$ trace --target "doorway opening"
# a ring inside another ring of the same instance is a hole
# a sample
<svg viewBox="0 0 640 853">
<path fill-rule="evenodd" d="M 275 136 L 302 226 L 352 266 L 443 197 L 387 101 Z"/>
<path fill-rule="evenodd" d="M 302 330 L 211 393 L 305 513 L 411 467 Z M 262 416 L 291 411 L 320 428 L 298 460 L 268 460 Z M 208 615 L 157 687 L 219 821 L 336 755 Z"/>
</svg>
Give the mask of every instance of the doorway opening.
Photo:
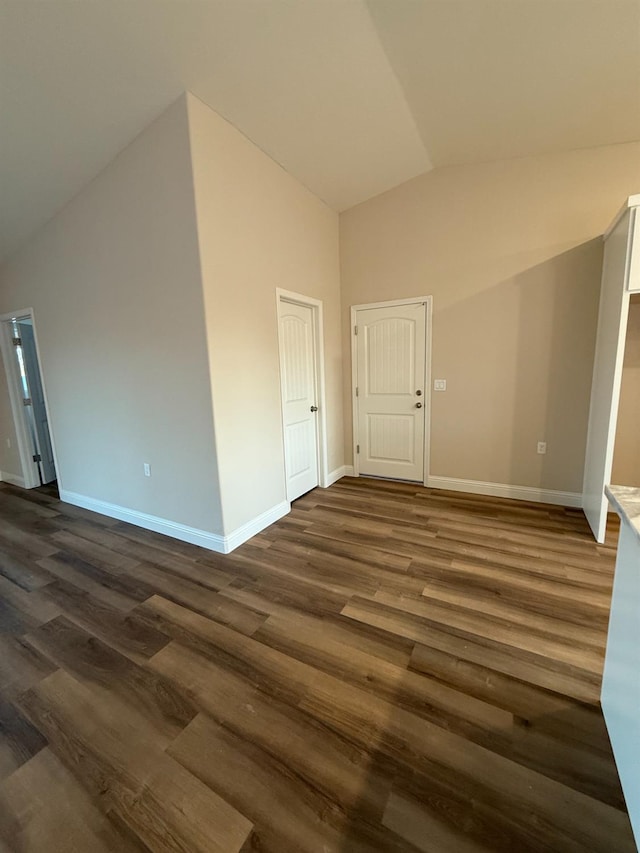
<svg viewBox="0 0 640 853">
<path fill-rule="evenodd" d="M 277 308 L 281 395 L 281 405 L 287 501 L 291 502 L 315 487 L 328 485 L 324 367 L 322 301 L 277 288 Z"/>
<path fill-rule="evenodd" d="M 427 483 L 429 471 L 431 344 L 432 297 L 415 298 L 357 305 L 351 307 L 352 343 L 352 391 L 354 475 Z"/>
<path fill-rule="evenodd" d="M 33 488 L 55 483 L 58 479 L 48 413 L 44 383 L 42 377 L 33 311 L 28 309 L 0 317 L 0 342 L 15 426 L 25 488 Z"/>
</svg>

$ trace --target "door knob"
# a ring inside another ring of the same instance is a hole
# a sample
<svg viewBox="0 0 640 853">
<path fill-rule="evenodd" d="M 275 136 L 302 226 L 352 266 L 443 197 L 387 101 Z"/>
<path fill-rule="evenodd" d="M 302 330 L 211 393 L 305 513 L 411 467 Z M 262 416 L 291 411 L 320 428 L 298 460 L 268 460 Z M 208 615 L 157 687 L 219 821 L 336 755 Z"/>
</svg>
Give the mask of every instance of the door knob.
<svg viewBox="0 0 640 853">
<path fill-rule="evenodd" d="M 313 404 L 310 408 L 311 413 L 312 412 L 316 412 L 318 411 L 318 407 L 314 405 Z"/>
<path fill-rule="evenodd" d="M 417 390 L 416 393 L 417 396 L 421 396 L 422 395 L 422 391 L 421 390 Z"/>
<path fill-rule="evenodd" d="M 419 409 L 422 408 L 422 404 L 421 402 L 417 402 L 415 407 Z"/>
</svg>

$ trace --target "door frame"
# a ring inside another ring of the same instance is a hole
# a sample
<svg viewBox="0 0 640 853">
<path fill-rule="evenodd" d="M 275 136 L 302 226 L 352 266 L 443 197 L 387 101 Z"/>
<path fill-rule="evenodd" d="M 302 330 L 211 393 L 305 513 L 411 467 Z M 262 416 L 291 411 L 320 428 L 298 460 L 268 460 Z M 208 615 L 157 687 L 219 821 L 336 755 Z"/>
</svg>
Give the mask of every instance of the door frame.
<svg viewBox="0 0 640 853">
<path fill-rule="evenodd" d="M 281 288 L 276 288 L 277 325 L 280 385 L 280 406 L 283 448 L 283 460 L 285 479 L 285 491 L 287 482 L 286 459 L 284 444 L 285 427 L 284 422 L 284 410 L 282 402 L 284 398 L 282 363 L 283 363 L 282 342 L 280 331 L 280 322 L 283 303 L 291 303 L 310 308 L 312 313 L 314 378 L 315 382 L 318 411 L 316 435 L 316 448 L 319 486 L 325 488 L 330 485 L 328 466 L 324 356 L 323 317 L 323 304 L 321 300 Z"/>
<path fill-rule="evenodd" d="M 60 470 L 50 415 L 50 409 L 43 372 L 34 311 L 31 307 L 23 310 L 10 312 L 0 315 L 0 349 L 7 379 L 8 389 L 22 470 L 24 488 L 28 489 L 40 486 L 40 476 L 38 466 L 33 460 L 31 441 L 22 394 L 20 377 L 13 349 L 10 321 L 17 320 L 30 319 L 33 327 L 34 338 L 42 387 L 58 487 L 62 490 Z"/>
<path fill-rule="evenodd" d="M 354 476 L 359 477 L 359 455 L 357 449 L 359 428 L 358 409 L 356 394 L 357 378 L 357 336 L 355 330 L 357 323 L 357 311 L 364 310 L 414 304 L 425 304 L 425 387 L 424 391 L 425 409 L 423 486 L 428 486 L 430 463 L 431 402 L 431 369 L 433 296 L 422 296 L 418 297 L 352 305 L 350 309 L 350 322 L 352 383 L 351 387 L 352 407 L 352 447 Z"/>
</svg>

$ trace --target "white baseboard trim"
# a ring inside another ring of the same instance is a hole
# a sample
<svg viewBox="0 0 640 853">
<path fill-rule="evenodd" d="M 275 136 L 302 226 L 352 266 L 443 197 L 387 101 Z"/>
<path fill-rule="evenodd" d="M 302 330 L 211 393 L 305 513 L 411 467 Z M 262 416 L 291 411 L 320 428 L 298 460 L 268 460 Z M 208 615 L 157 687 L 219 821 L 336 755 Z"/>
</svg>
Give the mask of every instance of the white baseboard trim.
<svg viewBox="0 0 640 853">
<path fill-rule="evenodd" d="M 238 528 L 228 535 L 224 537 L 224 545 L 225 549 L 222 553 L 229 553 L 242 544 L 290 512 L 291 506 L 288 501 L 283 501 Z"/>
<path fill-rule="evenodd" d="M 11 474 L 6 472 L 0 472 L 0 481 L 8 483 L 19 487 L 24 488 L 25 486 L 24 478 L 20 476 Z"/>
<path fill-rule="evenodd" d="M 118 505 L 92 498 L 62 489 L 60 496 L 61 501 L 113 518 L 184 541 L 188 542 L 219 553 L 227 554 L 288 512 L 290 508 L 289 502 L 283 502 L 243 525 L 227 536 L 220 535 Z"/>
<path fill-rule="evenodd" d="M 328 488 L 344 476 L 344 466 L 341 466 L 333 471 L 329 472 L 325 478 L 324 477 L 324 482 L 320 484 L 322 488 Z"/>
<path fill-rule="evenodd" d="M 521 486 L 436 476 L 429 476 L 427 480 L 427 486 L 432 488 L 464 492 L 483 495 L 559 505 L 569 507 L 582 508 L 582 494 L 578 493 L 544 489 L 527 486 Z"/>
<path fill-rule="evenodd" d="M 327 488 L 340 479 L 345 476 L 353 476 L 353 466 L 349 466 L 343 465 L 328 474 L 326 481 L 322 486 L 323 488 Z"/>
</svg>

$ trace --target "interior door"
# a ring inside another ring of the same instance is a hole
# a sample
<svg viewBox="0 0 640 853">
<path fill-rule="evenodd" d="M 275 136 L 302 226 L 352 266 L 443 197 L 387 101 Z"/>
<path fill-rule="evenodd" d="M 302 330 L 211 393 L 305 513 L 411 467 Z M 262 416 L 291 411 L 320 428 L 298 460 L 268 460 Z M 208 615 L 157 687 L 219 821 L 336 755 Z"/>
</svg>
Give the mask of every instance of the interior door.
<svg viewBox="0 0 640 853">
<path fill-rule="evenodd" d="M 426 306 L 423 302 L 402 305 L 356 310 L 356 413 L 356 439 L 357 467 L 360 474 L 422 482 L 424 477 L 424 451 L 426 396 L 425 391 L 426 363 Z"/>
<path fill-rule="evenodd" d="M 315 353 L 313 311 L 310 307 L 281 300 L 279 316 L 279 331 L 284 441 L 287 499 L 292 501 L 318 485 L 317 395 L 315 369 Z"/>
<path fill-rule="evenodd" d="M 43 484 L 51 482 L 56 479 L 56 475 L 43 390 L 32 323 L 18 322 L 20 336 L 22 343 L 22 350 L 38 446 L 38 450 L 41 457 L 40 466 L 41 477 Z"/>
<path fill-rule="evenodd" d="M 627 211 L 614 228 L 605 243 L 602 283 L 600 299 L 596 349 L 593 374 L 583 491 L 583 509 L 597 541 L 602 543 L 605 538 L 608 502 L 604 492 L 605 485 L 610 483 L 621 385 L 626 331 L 630 297 L 627 288 L 630 260 L 629 244 L 632 222 L 632 211 Z"/>
</svg>

